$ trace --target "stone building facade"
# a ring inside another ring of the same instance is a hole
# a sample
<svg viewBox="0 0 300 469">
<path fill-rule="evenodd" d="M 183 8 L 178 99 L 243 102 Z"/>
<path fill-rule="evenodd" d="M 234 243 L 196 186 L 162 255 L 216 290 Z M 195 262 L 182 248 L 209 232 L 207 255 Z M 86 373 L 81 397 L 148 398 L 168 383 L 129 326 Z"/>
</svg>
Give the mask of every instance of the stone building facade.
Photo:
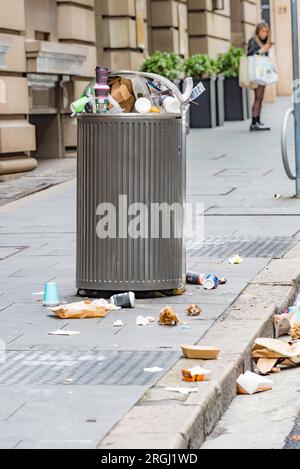
<svg viewBox="0 0 300 469">
<path fill-rule="evenodd" d="M 227 50 L 230 45 L 245 46 L 262 14 L 271 22 L 281 80 L 269 93 L 269 99 L 275 99 L 277 94 L 289 94 L 291 81 L 291 35 L 289 0 L 70 0 L 0 0 L 1 15 L 0 20 L 0 179 L 7 175 L 34 168 L 40 158 L 59 158 L 76 156 L 76 119 L 71 119 L 70 104 L 94 75 L 94 69 L 97 64 L 117 69 L 138 69 L 146 56 L 155 50 L 174 51 L 184 56 L 197 53 L 207 53 L 213 57 Z"/>
</svg>

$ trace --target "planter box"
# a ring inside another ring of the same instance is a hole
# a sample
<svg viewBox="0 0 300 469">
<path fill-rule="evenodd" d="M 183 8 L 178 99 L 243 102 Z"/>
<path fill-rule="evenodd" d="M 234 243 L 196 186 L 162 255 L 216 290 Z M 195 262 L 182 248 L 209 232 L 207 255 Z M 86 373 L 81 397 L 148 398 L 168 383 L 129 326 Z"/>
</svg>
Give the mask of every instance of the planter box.
<svg viewBox="0 0 300 469">
<path fill-rule="evenodd" d="M 216 105 L 217 103 L 217 126 L 224 126 L 225 120 L 225 116 L 224 95 L 224 80 L 225 82 L 224 76 L 218 76 L 216 86 L 217 99 Z"/>
<path fill-rule="evenodd" d="M 246 89 L 239 87 L 239 81 L 238 77 L 232 77 L 228 78 L 225 78 L 224 85 L 224 94 L 225 116 L 225 121 L 235 121 L 246 120 L 248 116 L 248 94 Z"/>
<path fill-rule="evenodd" d="M 194 86 L 197 86 L 198 82 L 202 82 L 206 89 L 206 92 L 203 94 L 195 101 L 198 105 L 198 106 L 192 103 L 190 110 L 190 124 L 191 128 L 212 128 L 216 127 L 217 123 L 217 112 L 216 85 L 216 77 L 211 77 L 213 78 L 209 78 L 194 80 Z"/>
</svg>

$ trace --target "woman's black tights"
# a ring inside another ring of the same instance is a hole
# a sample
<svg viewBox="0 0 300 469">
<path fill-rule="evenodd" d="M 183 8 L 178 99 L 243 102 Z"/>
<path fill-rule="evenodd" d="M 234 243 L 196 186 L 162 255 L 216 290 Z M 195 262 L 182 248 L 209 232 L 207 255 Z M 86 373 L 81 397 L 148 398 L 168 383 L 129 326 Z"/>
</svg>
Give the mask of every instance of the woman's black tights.
<svg viewBox="0 0 300 469">
<path fill-rule="evenodd" d="M 252 113 L 253 119 L 259 119 L 261 114 L 261 110 L 265 92 L 265 86 L 259 86 L 257 87 L 259 88 L 255 89 L 255 99 Z"/>
</svg>

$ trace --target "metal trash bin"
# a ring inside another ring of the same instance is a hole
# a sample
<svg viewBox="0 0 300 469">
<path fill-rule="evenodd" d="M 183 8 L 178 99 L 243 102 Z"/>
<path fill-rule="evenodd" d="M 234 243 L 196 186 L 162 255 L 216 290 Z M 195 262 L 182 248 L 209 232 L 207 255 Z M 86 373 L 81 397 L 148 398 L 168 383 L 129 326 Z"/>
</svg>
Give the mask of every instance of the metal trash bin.
<svg viewBox="0 0 300 469">
<path fill-rule="evenodd" d="M 141 73 L 145 77 L 158 79 L 172 89 L 182 104 L 182 114 L 121 114 L 117 115 L 97 114 L 84 114 L 78 117 L 77 250 L 77 289 L 93 291 L 143 291 L 178 289 L 185 281 L 186 265 L 185 258 L 184 209 L 181 218 L 173 207 L 184 207 L 186 194 L 186 110 L 185 98 L 171 82 L 157 75 Z M 161 220 L 162 215 L 160 210 L 163 206 L 166 212 L 170 209 L 170 236 L 161 228 L 153 234 L 153 214 Z M 118 75 L 141 72 L 122 72 L 113 74 Z M 132 220 L 134 224 L 133 237 L 130 229 Z M 141 207 L 134 204 L 142 204 L 143 213 L 141 217 Z M 182 233 L 178 236 L 181 227 Z"/>
</svg>

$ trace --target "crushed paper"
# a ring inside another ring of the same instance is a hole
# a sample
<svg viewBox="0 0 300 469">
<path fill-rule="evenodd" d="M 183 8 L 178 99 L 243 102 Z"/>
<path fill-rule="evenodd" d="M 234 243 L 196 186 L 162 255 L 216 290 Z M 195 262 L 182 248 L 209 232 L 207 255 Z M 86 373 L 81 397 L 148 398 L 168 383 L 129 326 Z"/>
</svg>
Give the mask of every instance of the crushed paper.
<svg viewBox="0 0 300 469">
<path fill-rule="evenodd" d="M 198 389 L 194 388 L 174 387 L 165 388 L 167 389 L 165 390 L 169 392 L 179 393 L 185 395 L 187 395 L 193 393 L 197 393 L 198 391 Z"/>
<path fill-rule="evenodd" d="M 155 322 L 155 318 L 149 316 L 149 317 L 138 316 L 136 321 L 136 325 L 139 326 L 147 326 L 151 323 Z"/>
<path fill-rule="evenodd" d="M 118 327 L 123 327 L 124 324 L 123 321 L 119 320 L 121 321 L 118 321 L 114 322 L 114 327 L 120 328 Z"/>
<path fill-rule="evenodd" d="M 87 300 L 82 302 L 65 305 L 54 308 L 49 308 L 58 318 L 63 319 L 81 319 L 102 318 L 106 318 L 109 311 L 118 310 L 120 309 L 104 300 L 100 299 L 101 300 L 93 300 L 95 301 Z"/>
<path fill-rule="evenodd" d="M 234 255 L 233 257 L 229 259 L 229 263 L 232 265 L 239 265 L 243 263 L 243 260 L 240 255 Z"/>
<path fill-rule="evenodd" d="M 252 357 L 260 373 L 264 375 L 275 372 L 275 369 L 280 368 L 280 369 L 284 368 L 297 367 L 300 365 L 300 343 L 291 343 L 276 339 L 260 338 L 255 341 L 255 344 L 252 350 Z"/>
<path fill-rule="evenodd" d="M 79 332 L 63 330 L 59 330 L 57 331 L 49 332 L 48 335 L 53 336 L 66 336 L 68 337 L 78 335 L 81 333 Z"/>
<path fill-rule="evenodd" d="M 174 310 L 169 306 L 168 306 L 161 311 L 159 323 L 160 325 L 171 326 L 176 326 L 179 324 L 179 320 Z"/>
<path fill-rule="evenodd" d="M 187 306 L 185 311 L 188 316 L 196 317 L 201 315 L 203 311 L 198 305 L 191 305 Z"/>
</svg>

